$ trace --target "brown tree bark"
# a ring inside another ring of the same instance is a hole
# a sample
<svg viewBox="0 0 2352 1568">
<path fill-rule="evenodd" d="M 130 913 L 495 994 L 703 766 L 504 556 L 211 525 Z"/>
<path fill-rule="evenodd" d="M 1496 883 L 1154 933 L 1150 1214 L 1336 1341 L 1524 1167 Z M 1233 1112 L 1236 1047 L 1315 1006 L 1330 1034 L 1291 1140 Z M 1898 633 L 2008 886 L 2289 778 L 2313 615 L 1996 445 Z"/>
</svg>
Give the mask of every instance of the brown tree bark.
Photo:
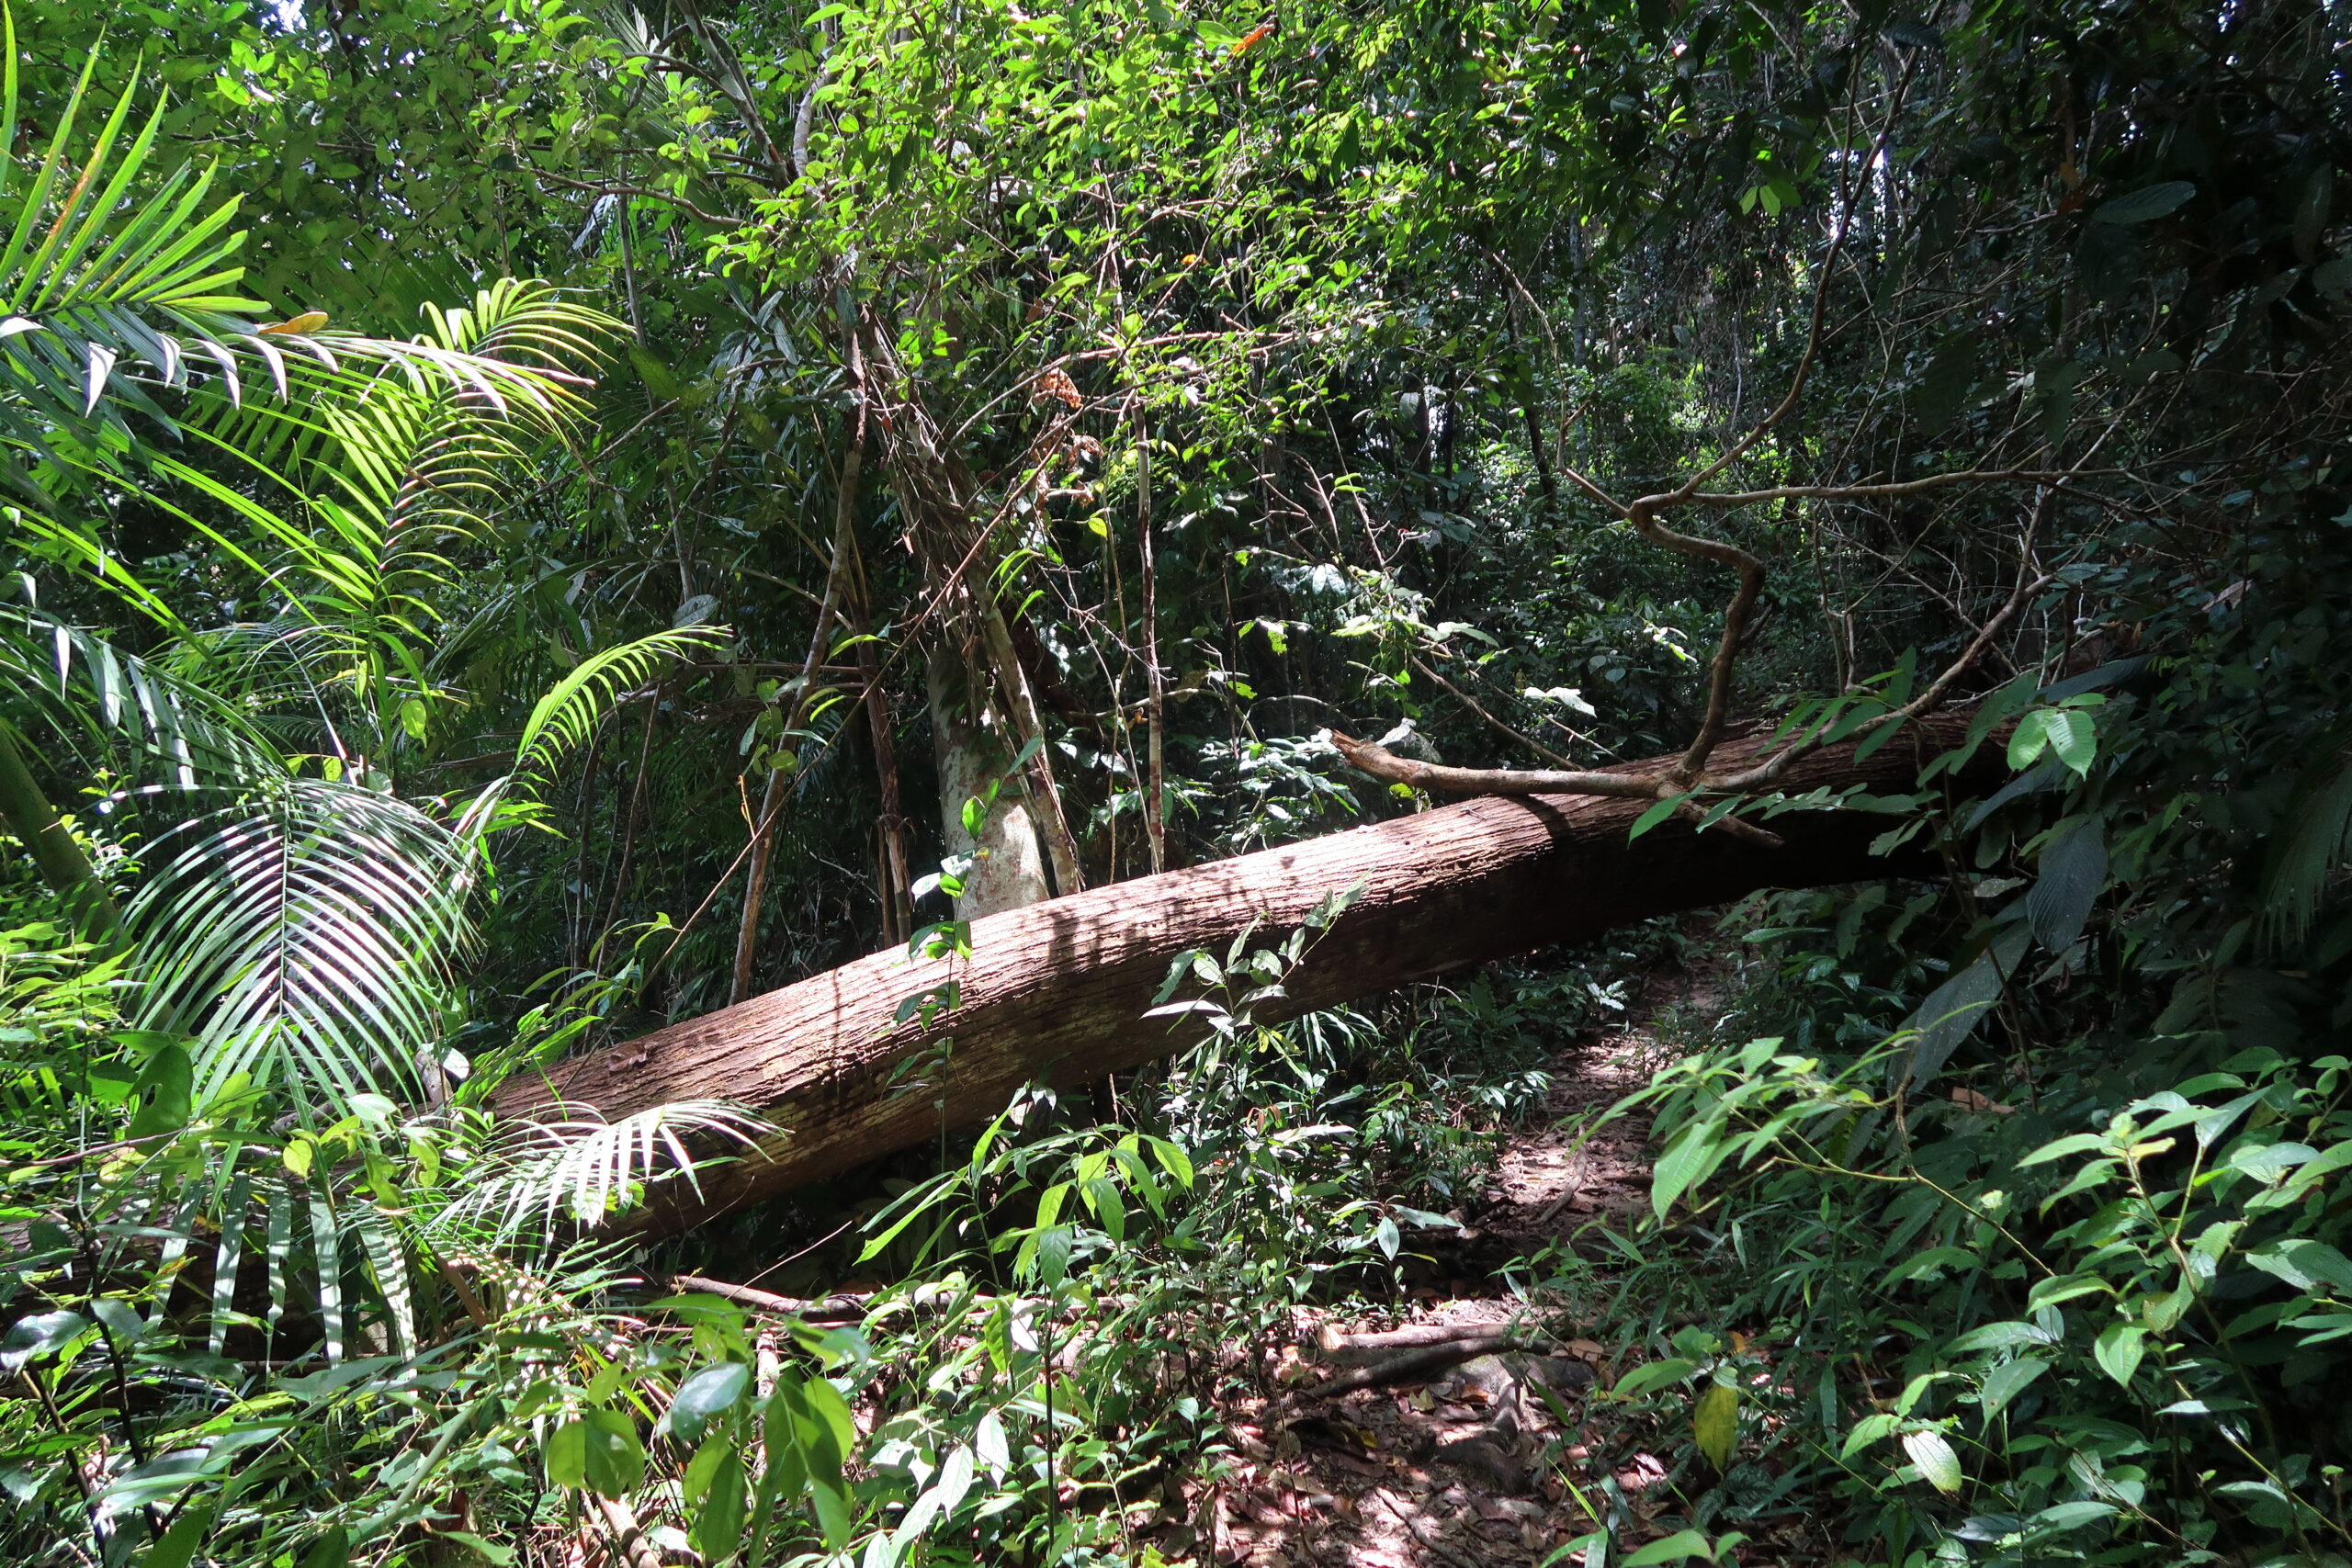
<svg viewBox="0 0 2352 1568">
<path fill-rule="evenodd" d="M 1775 850 L 1674 818 L 1629 841 L 1628 828 L 1649 802 L 1584 795 L 1480 798 L 1188 870 L 1111 885 L 973 921 L 970 958 L 909 961 L 901 951 L 876 954 L 773 993 L 559 1065 L 544 1081 L 509 1085 L 494 1101 L 502 1114 L 546 1114 L 554 1097 L 616 1118 L 672 1100 L 715 1096 L 759 1109 L 780 1131 L 759 1150 L 702 1175 L 698 1200 L 679 1185 L 639 1223 L 670 1231 L 911 1145 L 993 1114 L 1026 1081 L 1077 1085 L 1171 1052 L 1192 1038 L 1167 1020 L 1142 1017 L 1177 953 L 1223 946 L 1252 928 L 1273 940 L 1298 927 L 1328 895 L 1360 887 L 1356 899 L 1285 983 L 1289 1013 L 1332 1006 L 1476 963 L 1581 939 L 1640 919 L 1723 903 L 1761 887 L 1816 886 L 1935 869 L 1922 855 L 1891 863 L 1868 850 L 1893 820 L 1882 814 L 1806 810 L 1772 820 L 1786 844 Z M 1921 764 L 1960 739 L 1966 716 L 1939 716 L 1915 723 L 1858 764 L 1850 746 L 1825 747 L 1794 762 L 1780 784 L 1792 795 L 1822 785 L 1910 789 Z M 926 1023 L 903 1007 L 952 992 L 956 1004 Z M 1721 749 L 1726 760 L 1766 754 L 1762 741 L 1729 740 Z M 1626 771 L 1664 772 L 1678 761 L 1663 757 Z"/>
</svg>

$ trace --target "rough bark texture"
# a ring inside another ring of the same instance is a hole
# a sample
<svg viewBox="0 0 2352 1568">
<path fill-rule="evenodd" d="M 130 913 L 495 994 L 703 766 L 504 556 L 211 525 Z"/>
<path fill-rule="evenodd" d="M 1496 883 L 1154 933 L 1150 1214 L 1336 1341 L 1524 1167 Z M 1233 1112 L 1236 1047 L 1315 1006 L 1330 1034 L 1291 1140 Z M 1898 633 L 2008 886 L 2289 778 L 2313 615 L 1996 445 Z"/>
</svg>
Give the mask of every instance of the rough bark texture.
<svg viewBox="0 0 2352 1568">
<path fill-rule="evenodd" d="M 1761 887 L 1826 885 L 1927 868 L 1871 856 L 1869 843 L 1891 825 L 1885 815 L 1804 811 L 1773 820 L 1787 846 L 1770 851 L 1672 819 L 1629 843 L 1626 830 L 1645 802 L 1544 795 L 1482 798 L 1237 859 L 1101 887 L 974 921 L 971 959 L 910 962 L 898 951 L 871 956 L 773 993 L 557 1066 L 547 1082 L 512 1085 L 496 1100 L 502 1113 L 543 1113 L 551 1096 L 616 1117 L 670 1100 L 720 1096 L 760 1109 L 783 1133 L 760 1151 L 703 1176 L 700 1201 L 682 1194 L 646 1215 L 649 1227 L 673 1230 L 913 1145 L 995 1113 L 1020 1085 L 1039 1077 L 1073 1086 L 1170 1053 L 1188 1037 L 1144 1013 L 1176 953 L 1226 943 L 1251 926 L 1275 938 L 1297 927 L 1327 895 L 1361 886 L 1359 897 L 1285 984 L 1295 1012 L 1331 1006 L 1468 964 L 1579 939 L 1644 918 L 1725 902 Z M 1783 785 L 1792 795 L 1824 784 L 1911 788 L 1920 763 L 1956 741 L 1964 719 L 1918 722 L 1858 765 L 1849 747 L 1826 748 L 1797 763 Z M 954 984 L 959 1002 L 930 1024 L 899 1016 L 902 1004 Z M 1735 741 L 1723 748 L 1727 761 L 1762 748 Z"/>
</svg>

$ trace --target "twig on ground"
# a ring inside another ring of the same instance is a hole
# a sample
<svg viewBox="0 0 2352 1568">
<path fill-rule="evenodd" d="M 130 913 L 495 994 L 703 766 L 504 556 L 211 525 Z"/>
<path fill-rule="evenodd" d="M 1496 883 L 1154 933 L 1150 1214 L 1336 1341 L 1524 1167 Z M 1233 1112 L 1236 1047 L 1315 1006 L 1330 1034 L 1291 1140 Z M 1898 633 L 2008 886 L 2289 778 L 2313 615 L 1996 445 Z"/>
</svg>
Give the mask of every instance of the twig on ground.
<svg viewBox="0 0 2352 1568">
<path fill-rule="evenodd" d="M 682 1274 L 671 1278 L 671 1288 L 677 1292 L 711 1294 L 766 1312 L 817 1318 L 842 1319 L 862 1316 L 872 1298 L 869 1292 L 844 1292 L 816 1299 L 794 1298 L 762 1290 L 694 1275 Z"/>
<path fill-rule="evenodd" d="M 1490 1322 L 1431 1323 L 1408 1325 L 1396 1329 L 1353 1333 L 1342 1332 L 1325 1325 L 1317 1331 L 1317 1347 L 1325 1356 L 1374 1356 L 1381 1352 L 1409 1348 L 1444 1345 L 1465 1339 L 1490 1337 L 1509 1330 L 1511 1325 Z"/>
<path fill-rule="evenodd" d="M 1582 1188 L 1581 1179 L 1571 1180 L 1570 1184 L 1534 1216 L 1533 1224 L 1539 1227 L 1548 1224 L 1559 1213 L 1577 1197 Z"/>
<path fill-rule="evenodd" d="M 1399 1520 L 1415 1541 L 1430 1552 L 1461 1568 L 1481 1568 L 1475 1560 L 1459 1551 L 1442 1540 L 1435 1525 L 1423 1517 L 1402 1508 L 1390 1497 L 1385 1488 L 1378 1488 L 1374 1493 Z"/>
<path fill-rule="evenodd" d="M 1302 1391 L 1304 1398 L 1324 1398 L 1366 1387 L 1409 1379 L 1487 1354 L 1512 1352 L 1542 1353 L 1544 1345 L 1511 1334 L 1492 1334 L 1434 1345 L 1418 1347 L 1352 1370 Z"/>
<path fill-rule="evenodd" d="M 595 1497 L 595 1505 L 612 1540 L 612 1558 L 623 1568 L 662 1568 L 662 1554 L 655 1548 L 634 1512 L 622 1501 L 599 1495 Z"/>
</svg>

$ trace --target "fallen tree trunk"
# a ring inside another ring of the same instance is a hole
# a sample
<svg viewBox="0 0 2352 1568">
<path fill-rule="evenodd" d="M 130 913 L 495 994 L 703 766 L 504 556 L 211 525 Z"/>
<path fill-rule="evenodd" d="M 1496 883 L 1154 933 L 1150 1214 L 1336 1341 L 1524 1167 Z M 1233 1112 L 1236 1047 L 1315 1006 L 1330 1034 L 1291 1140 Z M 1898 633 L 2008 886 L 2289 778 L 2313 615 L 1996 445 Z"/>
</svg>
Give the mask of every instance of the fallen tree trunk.
<svg viewBox="0 0 2352 1568">
<path fill-rule="evenodd" d="M 673 1100 L 720 1097 L 758 1110 L 780 1130 L 755 1152 L 702 1174 L 698 1199 L 673 1182 L 639 1223 L 670 1231 L 939 1136 L 942 1128 L 983 1121 L 1032 1079 L 1075 1086 L 1172 1052 L 1194 1036 L 1145 1013 L 1176 954 L 1224 945 L 1252 926 L 1272 940 L 1298 927 L 1326 896 L 1360 886 L 1356 899 L 1285 982 L 1288 1014 L 1332 1006 L 1463 966 L 1591 936 L 1644 918 L 1724 903 L 1759 888 L 1828 885 L 1933 867 L 1916 858 L 1898 865 L 1868 851 L 1891 820 L 1881 814 L 1805 810 L 1773 820 L 1786 845 L 1770 849 L 1671 819 L 1630 842 L 1627 831 L 1646 801 L 1537 795 L 1480 798 L 1277 849 L 1097 888 L 973 921 L 970 958 L 909 961 L 900 950 L 876 954 L 766 995 L 557 1065 L 545 1080 L 507 1085 L 493 1102 L 500 1114 L 547 1113 L 555 1100 L 616 1118 Z M 1964 717 L 1923 719 L 1858 764 L 1849 746 L 1823 748 L 1792 766 L 1781 788 L 1913 787 L 1920 764 L 1961 738 Z M 953 987 L 957 1003 L 927 1022 L 907 1006 Z M 1750 740 L 1724 746 L 1725 764 L 1765 749 Z"/>
</svg>

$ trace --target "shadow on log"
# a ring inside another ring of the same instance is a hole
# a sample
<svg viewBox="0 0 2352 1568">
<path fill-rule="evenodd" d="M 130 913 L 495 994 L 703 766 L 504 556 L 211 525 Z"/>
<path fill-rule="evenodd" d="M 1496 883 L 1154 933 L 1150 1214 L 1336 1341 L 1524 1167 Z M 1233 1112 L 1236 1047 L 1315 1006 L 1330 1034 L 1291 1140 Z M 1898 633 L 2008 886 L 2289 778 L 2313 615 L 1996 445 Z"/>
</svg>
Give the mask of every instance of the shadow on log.
<svg viewBox="0 0 2352 1568">
<path fill-rule="evenodd" d="M 1041 1077 L 1068 1088 L 1140 1064 L 1190 1043 L 1190 1034 L 1143 1016 L 1175 955 L 1193 948 L 1222 948 L 1251 925 L 1274 939 L 1298 927 L 1326 896 L 1361 886 L 1356 900 L 1285 982 L 1290 1013 L 1333 1006 L 1470 964 L 1591 937 L 1623 923 L 1727 902 L 1759 888 L 1831 885 L 1899 873 L 1937 874 L 1933 861 L 1872 857 L 1868 846 L 1893 824 L 1886 815 L 1809 810 L 1772 820 L 1786 846 L 1770 850 L 1673 819 L 1628 842 L 1645 801 L 1539 795 L 1480 798 L 1277 849 L 1091 890 L 974 921 L 969 960 L 909 960 L 899 949 L 865 958 L 769 994 L 556 1065 L 546 1078 L 509 1084 L 493 1101 L 500 1114 L 546 1114 L 556 1098 L 616 1118 L 673 1100 L 721 1097 L 759 1111 L 780 1131 L 759 1150 L 701 1175 L 701 1198 L 673 1182 L 635 1223 L 669 1232 L 939 1136 L 942 1115 L 956 1127 L 992 1116 L 1022 1085 Z M 1964 715 L 1917 720 L 1858 764 L 1849 747 L 1826 747 L 1797 762 L 1781 786 L 1794 795 L 1822 785 L 1910 790 L 1923 763 L 1962 739 Z M 926 1027 L 900 1006 L 954 984 L 959 1003 Z M 1753 739 L 1722 747 L 1723 766 L 1764 750 Z M 1662 771 L 1672 758 L 1625 768 Z"/>
</svg>

